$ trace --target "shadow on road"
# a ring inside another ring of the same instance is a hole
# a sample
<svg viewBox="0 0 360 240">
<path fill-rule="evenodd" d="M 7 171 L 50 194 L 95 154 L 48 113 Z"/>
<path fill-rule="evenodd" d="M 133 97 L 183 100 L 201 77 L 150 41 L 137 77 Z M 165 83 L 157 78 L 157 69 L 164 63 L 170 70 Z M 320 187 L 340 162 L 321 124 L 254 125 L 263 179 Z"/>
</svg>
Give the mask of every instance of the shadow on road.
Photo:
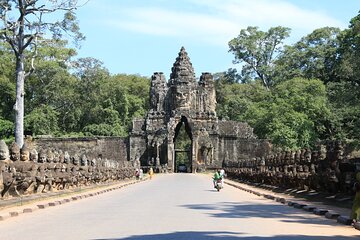
<svg viewBox="0 0 360 240">
<path fill-rule="evenodd" d="M 318 218 L 311 214 L 306 214 L 304 211 L 286 207 L 286 206 L 278 204 L 248 204 L 245 202 L 241 203 L 235 202 L 224 202 L 216 204 L 192 204 L 179 206 L 186 208 L 195 210 L 206 211 L 209 216 L 219 218 L 251 218 L 255 217 L 262 218 L 276 218 L 283 222 L 293 222 L 307 224 L 332 225 L 337 225 L 337 223 L 324 218 Z"/>
<path fill-rule="evenodd" d="M 214 240 L 222 240 L 220 239 L 229 240 L 234 240 L 238 239 L 247 240 L 274 240 L 278 239 L 297 240 L 309 240 L 313 239 L 332 240 L 341 240 L 358 239 L 358 236 L 353 237 L 335 236 L 315 236 L 293 235 L 281 235 L 268 237 L 254 236 L 238 236 L 242 233 L 230 232 L 202 232 L 188 231 L 186 232 L 177 232 L 162 234 L 137 235 L 129 237 L 121 238 L 115 238 L 93 239 L 96 240 L 162 240 L 167 239 L 179 240 L 183 239 L 190 240 L 194 239 L 195 240 L 207 240 L 205 239 Z"/>
</svg>

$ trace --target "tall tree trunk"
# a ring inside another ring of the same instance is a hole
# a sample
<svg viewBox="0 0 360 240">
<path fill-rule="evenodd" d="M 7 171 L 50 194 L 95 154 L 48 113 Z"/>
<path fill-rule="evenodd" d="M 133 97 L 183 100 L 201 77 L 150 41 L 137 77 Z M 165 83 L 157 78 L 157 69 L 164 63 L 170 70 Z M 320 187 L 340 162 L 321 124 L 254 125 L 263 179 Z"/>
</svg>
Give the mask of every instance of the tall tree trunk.
<svg viewBox="0 0 360 240">
<path fill-rule="evenodd" d="M 16 100 L 14 108 L 15 112 L 15 141 L 21 149 L 22 145 L 23 147 L 24 137 L 24 86 L 25 76 L 24 61 L 24 57 L 21 53 L 16 59 Z"/>
</svg>

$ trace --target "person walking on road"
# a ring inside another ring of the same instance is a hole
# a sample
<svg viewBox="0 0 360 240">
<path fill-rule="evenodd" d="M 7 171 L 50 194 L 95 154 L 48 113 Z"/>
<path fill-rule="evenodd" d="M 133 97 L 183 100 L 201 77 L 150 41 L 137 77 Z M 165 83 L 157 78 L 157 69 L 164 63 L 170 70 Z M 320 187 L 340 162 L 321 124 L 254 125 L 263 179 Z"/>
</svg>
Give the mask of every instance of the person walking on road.
<svg viewBox="0 0 360 240">
<path fill-rule="evenodd" d="M 151 167 L 150 166 L 149 173 L 149 178 L 152 179 L 152 177 L 154 174 L 153 168 Z"/>
</svg>

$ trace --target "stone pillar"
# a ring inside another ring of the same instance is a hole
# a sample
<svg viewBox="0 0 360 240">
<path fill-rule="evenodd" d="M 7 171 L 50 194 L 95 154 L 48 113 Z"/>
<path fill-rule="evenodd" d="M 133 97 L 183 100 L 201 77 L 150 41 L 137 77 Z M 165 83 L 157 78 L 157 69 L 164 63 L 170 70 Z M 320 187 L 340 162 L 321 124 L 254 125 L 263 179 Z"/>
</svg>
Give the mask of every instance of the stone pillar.
<svg viewBox="0 0 360 240">
<path fill-rule="evenodd" d="M 175 171 L 174 167 L 175 163 L 174 165 L 175 158 L 174 143 L 172 141 L 168 141 L 167 147 L 168 149 L 167 154 L 168 152 L 168 157 L 167 155 L 168 161 L 168 168 L 173 172 Z"/>
<path fill-rule="evenodd" d="M 198 143 L 197 145 L 196 141 L 192 140 L 191 148 L 192 150 L 191 155 L 191 159 L 190 159 L 192 167 L 191 165 L 192 170 L 191 168 L 191 170 L 193 173 L 196 172 L 197 167 L 198 163 L 197 155 L 198 151 Z"/>
</svg>

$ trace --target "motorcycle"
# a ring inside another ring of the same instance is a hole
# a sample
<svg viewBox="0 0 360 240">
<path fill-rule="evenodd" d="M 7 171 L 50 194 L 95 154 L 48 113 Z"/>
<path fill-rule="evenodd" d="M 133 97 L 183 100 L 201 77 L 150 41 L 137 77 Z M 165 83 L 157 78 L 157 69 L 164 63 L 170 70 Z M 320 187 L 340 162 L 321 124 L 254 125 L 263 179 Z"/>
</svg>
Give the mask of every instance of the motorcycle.
<svg viewBox="0 0 360 240">
<path fill-rule="evenodd" d="M 222 181 L 222 179 L 220 178 L 221 179 L 217 179 L 215 183 L 215 188 L 218 190 L 216 191 L 221 191 L 219 190 L 223 188 Z"/>
</svg>

